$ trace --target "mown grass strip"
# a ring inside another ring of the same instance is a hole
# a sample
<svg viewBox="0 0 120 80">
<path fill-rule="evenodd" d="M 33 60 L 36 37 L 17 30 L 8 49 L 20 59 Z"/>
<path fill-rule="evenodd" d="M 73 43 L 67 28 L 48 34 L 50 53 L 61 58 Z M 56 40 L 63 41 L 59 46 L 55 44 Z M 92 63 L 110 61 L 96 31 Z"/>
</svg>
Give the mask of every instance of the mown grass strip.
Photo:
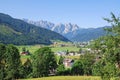
<svg viewBox="0 0 120 80">
<path fill-rule="evenodd" d="M 101 80 L 100 77 L 94 76 L 54 76 L 50 77 L 46 77 L 38 78 L 24 79 L 22 80 Z"/>
</svg>

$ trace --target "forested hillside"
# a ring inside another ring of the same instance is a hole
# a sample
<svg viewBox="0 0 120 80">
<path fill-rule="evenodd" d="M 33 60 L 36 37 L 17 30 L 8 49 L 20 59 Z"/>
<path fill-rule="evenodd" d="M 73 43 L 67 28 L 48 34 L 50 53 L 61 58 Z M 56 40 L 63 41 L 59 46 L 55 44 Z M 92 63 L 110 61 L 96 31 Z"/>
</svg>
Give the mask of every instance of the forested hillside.
<svg viewBox="0 0 120 80">
<path fill-rule="evenodd" d="M 51 40 L 58 40 L 65 41 L 69 41 L 69 40 L 59 34 L 55 32 L 50 31 L 40 27 L 36 27 L 35 25 L 29 24 L 21 20 L 12 18 L 11 16 L 1 13 L 0 14 L 0 43 L 11 44 L 21 45 L 24 44 L 30 44 L 28 45 L 33 44 L 50 44 L 52 43 Z"/>
<path fill-rule="evenodd" d="M 74 41 L 81 42 L 87 41 L 94 40 L 102 36 L 105 36 L 106 34 L 107 33 L 103 30 L 106 28 L 111 26 L 103 26 L 105 27 L 95 28 L 81 29 L 80 28 L 76 35 L 71 38 L 70 40 Z"/>
</svg>

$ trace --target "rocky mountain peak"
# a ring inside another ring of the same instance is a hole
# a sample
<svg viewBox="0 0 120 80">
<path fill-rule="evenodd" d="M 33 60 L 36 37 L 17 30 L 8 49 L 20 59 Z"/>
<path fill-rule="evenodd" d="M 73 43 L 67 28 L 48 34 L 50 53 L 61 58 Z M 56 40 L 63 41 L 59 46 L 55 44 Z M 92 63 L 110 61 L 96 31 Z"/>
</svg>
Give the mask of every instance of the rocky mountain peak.
<svg viewBox="0 0 120 80">
<path fill-rule="evenodd" d="M 79 29 L 79 26 L 76 24 L 66 23 L 68 24 L 61 24 L 63 23 L 56 24 L 46 21 L 41 20 L 39 21 L 34 21 L 26 19 L 23 19 L 24 21 L 30 23 L 30 24 L 34 24 L 34 25 L 48 29 L 56 32 L 62 34 L 62 35 L 67 34 L 71 32 L 75 31 Z"/>
<path fill-rule="evenodd" d="M 77 42 L 81 41 L 79 42 L 85 41 L 89 41 L 97 38 L 101 36 L 105 35 L 105 30 L 104 32 L 103 27 L 99 28 L 92 28 L 84 29 L 86 28 L 81 28 L 76 24 L 68 23 L 64 24 L 62 23 L 56 24 L 46 21 L 41 20 L 39 21 L 35 21 L 23 20 L 31 24 L 37 25 L 37 26 L 45 28 L 56 32 L 62 35 L 72 41 L 77 41 Z"/>
</svg>

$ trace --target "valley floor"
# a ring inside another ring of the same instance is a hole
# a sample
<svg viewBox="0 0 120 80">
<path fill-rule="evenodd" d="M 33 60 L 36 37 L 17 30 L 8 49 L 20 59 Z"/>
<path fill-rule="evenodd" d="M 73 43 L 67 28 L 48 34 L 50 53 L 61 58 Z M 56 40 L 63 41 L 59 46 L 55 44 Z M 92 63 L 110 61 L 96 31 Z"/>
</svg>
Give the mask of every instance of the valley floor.
<svg viewBox="0 0 120 80">
<path fill-rule="evenodd" d="M 50 77 L 46 77 L 38 78 L 24 79 L 22 80 L 101 80 L 100 77 L 94 76 L 54 76 Z"/>
</svg>

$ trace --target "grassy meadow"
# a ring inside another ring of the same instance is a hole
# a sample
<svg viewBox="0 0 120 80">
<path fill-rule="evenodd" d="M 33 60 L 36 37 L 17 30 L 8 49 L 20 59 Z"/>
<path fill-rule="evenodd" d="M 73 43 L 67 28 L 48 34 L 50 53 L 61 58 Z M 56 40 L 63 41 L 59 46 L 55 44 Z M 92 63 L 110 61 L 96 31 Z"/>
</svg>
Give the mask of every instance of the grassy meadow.
<svg viewBox="0 0 120 80">
<path fill-rule="evenodd" d="M 40 45 L 20 45 L 22 46 L 17 46 L 17 48 L 18 48 L 20 52 L 22 52 L 22 48 L 26 48 L 26 50 L 29 50 L 31 54 L 32 53 L 33 53 L 41 47 Z"/>
<path fill-rule="evenodd" d="M 66 50 L 71 51 L 79 51 L 79 48 L 78 48 L 74 46 L 71 46 L 67 47 L 51 47 L 51 49 L 53 52 L 64 51 L 68 51 Z M 17 46 L 17 47 L 21 53 L 23 47 L 24 48 L 25 46 L 26 50 L 28 50 L 32 53 L 33 53 L 40 48 L 44 46 L 36 45 L 28 45 L 24 46 Z M 49 47 L 49 46 L 48 45 L 48 47 Z"/>
<path fill-rule="evenodd" d="M 92 76 L 51 76 L 53 77 L 48 77 L 38 78 L 24 79 L 22 80 L 101 80 L 100 77 Z"/>
<path fill-rule="evenodd" d="M 80 56 L 66 56 L 64 57 L 76 60 L 80 58 Z"/>
<path fill-rule="evenodd" d="M 64 51 L 68 51 L 66 50 L 71 51 L 79 51 L 79 48 L 78 48 L 74 46 L 69 46 L 71 47 L 55 47 L 51 48 L 53 52 Z"/>
</svg>

